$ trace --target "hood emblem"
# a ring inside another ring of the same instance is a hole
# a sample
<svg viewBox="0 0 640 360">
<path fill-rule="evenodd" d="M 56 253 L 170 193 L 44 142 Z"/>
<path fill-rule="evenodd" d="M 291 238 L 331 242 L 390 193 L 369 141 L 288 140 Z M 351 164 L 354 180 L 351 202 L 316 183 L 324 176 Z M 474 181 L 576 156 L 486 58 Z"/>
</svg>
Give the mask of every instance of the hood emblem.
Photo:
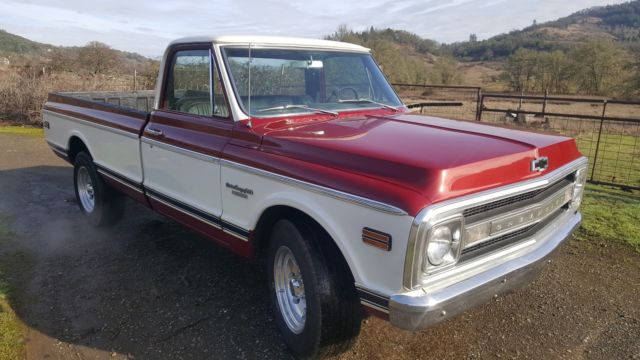
<svg viewBox="0 0 640 360">
<path fill-rule="evenodd" d="M 547 169 L 548 167 L 549 161 L 548 157 L 542 157 L 532 160 L 531 165 L 531 171 L 534 172 L 541 172 Z"/>
</svg>

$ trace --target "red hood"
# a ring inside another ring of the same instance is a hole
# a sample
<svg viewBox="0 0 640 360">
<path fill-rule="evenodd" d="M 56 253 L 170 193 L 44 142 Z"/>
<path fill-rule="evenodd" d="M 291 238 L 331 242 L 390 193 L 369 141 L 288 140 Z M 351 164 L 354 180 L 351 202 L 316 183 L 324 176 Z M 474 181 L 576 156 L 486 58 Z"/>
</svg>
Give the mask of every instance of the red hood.
<svg viewBox="0 0 640 360">
<path fill-rule="evenodd" d="M 544 173 L 551 171 L 581 156 L 572 138 L 521 131 L 472 122 L 452 120 L 409 114 L 385 116 L 364 116 L 303 123 L 279 120 L 258 126 L 253 130 L 264 134 L 261 150 L 271 153 L 361 175 L 397 185 L 421 194 L 430 203 L 539 176 L 543 173 L 531 172 L 531 160 L 546 155 L 549 159 L 549 167 Z"/>
</svg>

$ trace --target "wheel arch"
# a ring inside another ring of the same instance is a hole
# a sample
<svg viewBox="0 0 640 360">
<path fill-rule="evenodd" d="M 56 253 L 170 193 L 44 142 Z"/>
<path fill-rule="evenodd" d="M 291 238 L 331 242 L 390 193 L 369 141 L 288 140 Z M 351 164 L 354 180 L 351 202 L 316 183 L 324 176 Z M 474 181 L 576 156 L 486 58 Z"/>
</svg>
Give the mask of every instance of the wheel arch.
<svg viewBox="0 0 640 360">
<path fill-rule="evenodd" d="M 70 162 L 73 164 L 78 153 L 82 151 L 86 151 L 89 156 L 93 158 L 92 153 L 83 135 L 78 132 L 73 132 L 69 138 L 68 142 L 67 153 Z"/>
<path fill-rule="evenodd" d="M 306 221 L 324 233 L 329 241 L 318 244 L 321 248 L 326 257 L 332 261 L 337 261 L 339 265 L 354 282 L 357 277 L 353 266 L 348 259 L 348 256 L 339 245 L 331 231 L 322 220 L 318 221 L 316 217 L 292 205 L 279 204 L 270 206 L 264 209 L 259 216 L 255 227 L 253 231 L 253 243 L 255 251 L 257 257 L 262 258 L 266 257 L 267 250 L 269 246 L 269 237 L 274 225 L 280 220 L 284 219 L 291 220 L 295 222 Z"/>
</svg>

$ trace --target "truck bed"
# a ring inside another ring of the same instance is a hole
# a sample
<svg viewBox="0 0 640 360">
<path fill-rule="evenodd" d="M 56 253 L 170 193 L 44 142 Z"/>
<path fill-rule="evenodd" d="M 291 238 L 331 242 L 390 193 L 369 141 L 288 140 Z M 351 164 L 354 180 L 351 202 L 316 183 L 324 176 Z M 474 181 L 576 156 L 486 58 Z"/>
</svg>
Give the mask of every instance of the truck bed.
<svg viewBox="0 0 640 360">
<path fill-rule="evenodd" d="M 73 161 L 75 139 L 85 144 L 92 155 L 96 166 L 111 169 L 119 175 L 139 183 L 143 182 L 140 155 L 139 139 L 148 120 L 153 106 L 154 92 L 145 90 L 128 92 L 84 92 L 50 93 L 43 109 L 43 120 L 47 141 L 57 154 L 62 156 L 71 155 L 68 160 Z"/>
<path fill-rule="evenodd" d="M 62 92 L 54 93 L 52 94 L 61 97 L 67 97 L 109 105 L 129 110 L 135 110 L 143 112 L 150 112 L 153 107 L 155 96 L 155 90 L 140 90 L 136 91 L 121 92 L 117 91 L 102 91 L 80 92 Z"/>
<path fill-rule="evenodd" d="M 49 125 L 47 121 L 47 114 L 55 113 L 102 126 L 113 128 L 138 135 L 140 135 L 152 109 L 155 95 L 154 90 L 142 90 L 144 91 L 120 92 L 107 92 L 103 91 L 91 92 L 70 92 L 50 93 L 44 107 L 44 124 L 45 128 Z"/>
</svg>

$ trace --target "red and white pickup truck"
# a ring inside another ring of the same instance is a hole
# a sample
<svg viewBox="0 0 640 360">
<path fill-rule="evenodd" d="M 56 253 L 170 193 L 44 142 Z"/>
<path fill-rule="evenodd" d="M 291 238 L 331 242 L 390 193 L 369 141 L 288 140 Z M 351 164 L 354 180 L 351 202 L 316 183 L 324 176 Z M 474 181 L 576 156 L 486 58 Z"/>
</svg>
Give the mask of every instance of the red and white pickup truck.
<svg viewBox="0 0 640 360">
<path fill-rule="evenodd" d="M 363 311 L 389 320 L 395 326 L 410 330 L 425 328 L 527 282 L 552 251 L 562 244 L 582 220 L 578 210 L 585 184 L 587 163 L 572 138 L 519 131 L 472 122 L 451 120 L 410 114 L 393 90 L 365 47 L 332 41 L 269 37 L 224 36 L 181 39 L 170 44 L 162 61 L 155 96 L 143 91 L 115 96 L 94 93 L 50 94 L 43 112 L 47 140 L 54 152 L 74 165 L 74 183 L 79 206 L 93 225 L 111 225 L 123 215 L 123 194 L 199 232 L 240 255 L 266 259 L 276 322 L 290 350 L 299 357 L 329 355 L 344 352 L 358 335 Z M 154 96 L 153 111 L 135 110 L 148 103 Z"/>
</svg>

